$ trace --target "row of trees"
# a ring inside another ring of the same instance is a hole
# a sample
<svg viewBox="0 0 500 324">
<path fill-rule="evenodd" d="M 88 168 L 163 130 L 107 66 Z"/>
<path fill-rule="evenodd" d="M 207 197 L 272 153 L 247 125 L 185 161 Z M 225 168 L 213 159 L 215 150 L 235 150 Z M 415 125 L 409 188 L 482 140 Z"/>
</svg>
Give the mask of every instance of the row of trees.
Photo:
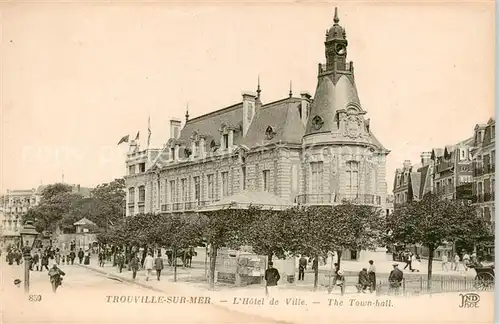
<svg viewBox="0 0 500 324">
<path fill-rule="evenodd" d="M 38 231 L 53 231 L 57 228 L 70 229 L 75 221 L 85 217 L 95 222 L 101 230 L 98 237 L 100 242 L 121 246 L 139 246 L 152 245 L 171 248 L 175 250 L 204 243 L 211 245 L 210 282 L 214 281 L 216 251 L 222 247 L 236 248 L 242 245 L 251 245 L 256 253 L 281 258 L 291 255 L 303 254 L 313 257 L 326 256 L 328 252 L 337 252 L 339 266 L 343 249 L 367 250 L 392 244 L 419 244 L 429 249 L 429 280 L 432 275 L 432 261 L 436 248 L 447 242 L 479 242 L 487 237 L 490 232 L 486 221 L 476 216 L 474 208 L 458 201 L 442 200 L 436 195 L 428 194 L 421 200 L 398 206 L 393 214 L 386 216 L 376 207 L 346 203 L 334 206 L 294 207 L 283 211 L 265 210 L 255 207 L 244 209 L 226 209 L 189 216 L 142 214 L 124 218 L 124 181 L 120 179 L 107 184 L 100 185 L 92 190 L 90 197 L 84 197 L 71 191 L 71 187 L 63 184 L 57 184 L 45 187 L 40 205 L 28 211 L 27 216 L 36 219 L 35 225 Z M 315 287 L 317 284 L 318 274 L 316 266 Z"/>
<path fill-rule="evenodd" d="M 428 278 L 432 278 L 432 262 L 435 250 L 441 245 L 452 242 L 479 242 L 489 235 L 488 223 L 477 216 L 473 207 L 465 205 L 459 201 L 442 200 L 436 195 L 428 194 L 422 200 L 409 203 L 396 208 L 394 213 L 388 216 L 382 215 L 380 209 L 371 206 L 351 204 L 347 202 L 334 206 L 294 207 L 283 211 L 265 210 L 255 207 L 244 209 L 227 209 L 209 212 L 189 217 L 183 217 L 172 215 L 138 215 L 127 218 L 121 225 L 109 232 L 105 240 L 120 245 L 140 245 L 153 244 L 174 249 L 199 245 L 201 241 L 210 245 L 210 281 L 213 286 L 217 251 L 221 247 L 237 248 L 243 245 L 251 245 L 255 253 L 282 258 L 292 255 L 304 254 L 311 257 L 326 256 L 328 252 L 337 252 L 339 268 L 342 250 L 368 250 L 392 244 L 421 244 L 429 249 Z M 318 270 L 316 266 L 315 271 L 315 288 L 318 280 Z"/>
<path fill-rule="evenodd" d="M 171 248 L 174 252 L 180 248 L 191 246 L 198 246 L 203 242 L 210 245 L 210 281 L 213 286 L 217 251 L 221 247 L 237 248 L 243 245 L 251 245 L 255 253 L 266 255 L 270 258 L 274 256 L 281 258 L 291 255 L 304 254 L 313 257 L 326 256 L 329 251 L 336 251 L 340 259 L 343 249 L 350 249 L 354 250 L 376 248 L 385 235 L 383 218 L 378 209 L 369 206 L 346 203 L 336 206 L 296 207 L 283 211 L 264 210 L 257 207 L 251 207 L 247 209 L 226 209 L 190 216 L 141 214 L 129 217 L 106 234 L 99 237 L 100 241 L 121 246 L 151 246 Z M 318 270 L 316 266 L 315 271 L 315 287 L 317 286 Z"/>
</svg>

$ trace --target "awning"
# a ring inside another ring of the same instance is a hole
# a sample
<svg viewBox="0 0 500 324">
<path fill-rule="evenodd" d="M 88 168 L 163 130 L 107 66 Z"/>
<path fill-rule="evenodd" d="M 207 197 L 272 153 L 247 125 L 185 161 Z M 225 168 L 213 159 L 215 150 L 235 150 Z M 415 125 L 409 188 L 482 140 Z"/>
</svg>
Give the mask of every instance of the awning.
<svg viewBox="0 0 500 324">
<path fill-rule="evenodd" d="M 291 207 L 295 206 L 295 204 L 269 192 L 259 191 L 251 191 L 245 190 L 230 196 L 225 197 L 219 201 L 202 208 L 197 212 L 205 212 L 226 209 L 247 209 L 252 206 L 267 210 L 285 210 Z"/>
</svg>

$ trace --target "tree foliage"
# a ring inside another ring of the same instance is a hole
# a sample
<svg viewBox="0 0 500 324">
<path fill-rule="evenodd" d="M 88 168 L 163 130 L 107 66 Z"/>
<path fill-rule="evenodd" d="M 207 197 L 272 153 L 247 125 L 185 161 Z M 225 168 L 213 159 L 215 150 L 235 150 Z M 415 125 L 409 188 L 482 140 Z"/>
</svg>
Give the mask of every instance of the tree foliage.
<svg viewBox="0 0 500 324">
<path fill-rule="evenodd" d="M 453 200 L 444 200 L 434 194 L 426 194 L 422 200 L 409 203 L 401 206 L 395 209 L 394 213 L 388 216 L 386 225 L 390 234 L 389 238 L 392 243 L 417 244 L 416 243 L 426 246 L 429 250 L 428 279 L 432 279 L 432 262 L 435 249 L 441 245 L 459 240 L 479 238 L 488 234 L 488 226 L 486 222 L 477 216 L 474 207 L 465 205 L 461 201 Z"/>
</svg>

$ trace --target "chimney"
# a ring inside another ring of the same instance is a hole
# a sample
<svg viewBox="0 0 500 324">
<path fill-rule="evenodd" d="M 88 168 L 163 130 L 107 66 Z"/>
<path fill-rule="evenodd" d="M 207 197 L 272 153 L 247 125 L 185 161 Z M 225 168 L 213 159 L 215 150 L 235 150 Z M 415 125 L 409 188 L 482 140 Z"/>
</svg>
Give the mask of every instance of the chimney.
<svg viewBox="0 0 500 324">
<path fill-rule="evenodd" d="M 429 164 L 431 160 L 431 152 L 422 152 L 420 156 L 421 158 L 421 162 L 422 166 L 425 166 Z"/>
<path fill-rule="evenodd" d="M 242 93 L 243 101 L 243 136 L 246 136 L 246 134 L 253 119 L 255 114 L 255 104 L 257 95 L 255 93 L 251 92 L 244 92 Z"/>
<path fill-rule="evenodd" d="M 302 123 L 305 128 L 309 114 L 310 107 L 311 101 L 311 94 L 308 92 L 304 91 L 300 93 L 301 99 L 300 110 L 299 110 Z"/>
<path fill-rule="evenodd" d="M 171 119 L 170 122 L 170 138 L 174 139 L 178 139 L 180 135 L 181 125 L 181 121 L 178 119 Z"/>
<path fill-rule="evenodd" d="M 78 184 L 77 187 L 77 192 L 80 192 L 80 184 Z"/>
<path fill-rule="evenodd" d="M 405 160 L 403 164 L 404 171 L 405 170 L 406 170 L 410 169 L 411 165 L 411 161 L 409 160 Z"/>
</svg>

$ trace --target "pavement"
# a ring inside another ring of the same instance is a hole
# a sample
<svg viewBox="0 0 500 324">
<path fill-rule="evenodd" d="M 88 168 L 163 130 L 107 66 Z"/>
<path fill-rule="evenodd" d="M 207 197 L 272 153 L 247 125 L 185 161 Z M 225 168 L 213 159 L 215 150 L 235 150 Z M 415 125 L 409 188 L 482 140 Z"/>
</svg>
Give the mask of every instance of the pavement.
<svg viewBox="0 0 500 324">
<path fill-rule="evenodd" d="M 94 271 L 82 266 L 60 265 L 61 269 L 66 273 L 62 284 L 55 295 L 51 290 L 47 271 L 40 272 L 36 271 L 30 272 L 30 295 L 25 295 L 23 289 L 23 282 L 19 288 L 13 284 L 14 279 L 18 278 L 24 281 L 24 265 L 18 266 L 14 265 L 10 266 L 0 260 L 0 282 L 1 286 L 0 301 L 0 322 L 8 324 L 28 323 L 32 324 L 45 323 L 120 323 L 124 324 L 141 323 L 273 323 L 284 323 L 267 319 L 257 314 L 244 314 L 219 307 L 210 303 L 169 303 L 166 298 L 174 296 L 189 296 L 190 292 L 185 291 L 182 286 L 174 285 L 163 286 L 161 292 L 156 292 L 138 285 L 132 285 L 116 277 Z M 191 292 L 192 296 L 200 296 L 199 292 L 195 294 Z"/>
<path fill-rule="evenodd" d="M 109 265 L 102 267 L 97 266 L 95 261 L 88 266 L 80 266 L 98 273 L 107 276 L 160 293 L 167 293 L 174 290 L 180 292 L 185 296 L 199 296 L 210 297 L 211 303 L 219 308 L 247 315 L 257 315 L 267 319 L 279 322 L 296 323 L 326 323 L 337 322 L 341 323 L 347 319 L 351 322 L 378 322 L 395 322 L 404 323 L 411 320 L 412 323 L 435 321 L 434 313 L 444 318 L 442 322 L 467 323 L 472 323 L 484 317 L 486 313 L 472 312 L 458 316 L 456 312 L 443 312 L 443 310 L 459 304 L 459 294 L 455 293 L 407 298 L 403 297 L 376 296 L 376 294 L 357 294 L 354 286 L 348 286 L 345 296 L 341 296 L 340 291 L 334 290 L 330 295 L 322 286 L 316 291 L 312 291 L 312 285 L 308 282 L 290 285 L 281 285 L 266 298 L 263 285 L 255 285 L 244 287 L 235 287 L 228 285 L 217 284 L 215 290 L 210 290 L 203 280 L 204 274 L 204 268 L 198 268 L 195 263 L 192 269 L 179 268 L 178 282 L 174 282 L 171 268 L 167 266 L 160 281 L 153 278 L 146 282 L 144 269 L 139 271 L 136 279 L 132 280 L 130 270 L 119 273 L 117 269 Z M 482 293 L 485 301 L 482 310 L 493 308 L 493 293 Z M 359 268 L 359 264 L 350 264 L 346 261 L 344 267 Z M 411 316 L 405 315 L 404 309 L 412 310 Z M 426 309 L 426 312 L 414 312 L 415 309 Z M 452 273 L 454 277 L 464 275 Z M 416 275 L 426 275 L 422 273 Z M 358 311 L 362 307 L 362 312 Z"/>
</svg>

